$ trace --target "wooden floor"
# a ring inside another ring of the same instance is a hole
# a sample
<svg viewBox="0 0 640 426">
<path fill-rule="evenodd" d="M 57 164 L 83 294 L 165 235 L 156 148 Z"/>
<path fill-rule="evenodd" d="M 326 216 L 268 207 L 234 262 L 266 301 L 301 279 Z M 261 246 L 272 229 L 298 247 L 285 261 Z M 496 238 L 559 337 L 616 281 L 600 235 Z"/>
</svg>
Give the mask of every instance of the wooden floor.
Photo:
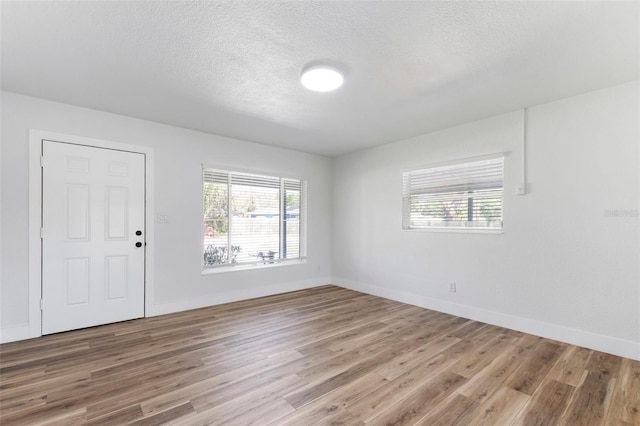
<svg viewBox="0 0 640 426">
<path fill-rule="evenodd" d="M 640 362 L 634 361 L 331 286 L 65 333 L 0 346 L 0 425 L 57 424 L 125 424 L 314 425 L 412 424 L 429 425 L 640 425 Z"/>
</svg>

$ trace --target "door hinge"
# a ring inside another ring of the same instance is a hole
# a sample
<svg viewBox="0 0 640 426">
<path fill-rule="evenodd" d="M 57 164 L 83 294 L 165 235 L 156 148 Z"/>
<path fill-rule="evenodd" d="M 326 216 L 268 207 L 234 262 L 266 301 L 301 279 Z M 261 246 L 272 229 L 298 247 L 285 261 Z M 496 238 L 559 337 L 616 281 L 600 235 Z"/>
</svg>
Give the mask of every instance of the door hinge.
<svg viewBox="0 0 640 426">
<path fill-rule="evenodd" d="M 44 300 L 42 299 L 40 299 L 40 310 L 43 311 L 44 309 Z"/>
<path fill-rule="evenodd" d="M 40 229 L 40 238 L 43 239 L 43 231 L 44 233 L 42 226 Z"/>
<path fill-rule="evenodd" d="M 40 157 L 40 166 L 43 167 L 44 167 L 44 157 L 42 154 Z"/>
</svg>

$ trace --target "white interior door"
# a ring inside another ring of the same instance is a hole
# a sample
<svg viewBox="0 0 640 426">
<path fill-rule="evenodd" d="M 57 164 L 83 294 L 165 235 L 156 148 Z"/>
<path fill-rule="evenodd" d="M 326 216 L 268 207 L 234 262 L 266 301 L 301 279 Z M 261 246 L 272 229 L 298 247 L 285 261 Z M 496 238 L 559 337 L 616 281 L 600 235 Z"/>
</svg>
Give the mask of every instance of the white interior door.
<svg viewBox="0 0 640 426">
<path fill-rule="evenodd" d="M 142 154 L 49 141 L 43 141 L 42 222 L 43 226 L 42 253 L 42 333 L 46 334 L 132 319 L 144 316 L 145 200 L 145 158 Z"/>
</svg>

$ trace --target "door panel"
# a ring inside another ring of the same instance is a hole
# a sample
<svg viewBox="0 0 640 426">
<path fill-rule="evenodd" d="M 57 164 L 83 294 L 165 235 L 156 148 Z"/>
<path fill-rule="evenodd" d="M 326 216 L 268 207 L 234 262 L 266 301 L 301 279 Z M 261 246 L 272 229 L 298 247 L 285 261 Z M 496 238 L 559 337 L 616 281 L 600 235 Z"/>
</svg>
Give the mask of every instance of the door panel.
<svg viewBox="0 0 640 426">
<path fill-rule="evenodd" d="M 109 300 L 126 298 L 127 280 L 127 266 L 128 258 L 125 256 L 109 256 L 106 258 L 105 279 L 107 290 L 107 299 Z"/>
<path fill-rule="evenodd" d="M 66 193 L 65 195 L 66 237 L 66 241 L 89 241 L 89 185 L 79 184 L 65 184 Z"/>
<path fill-rule="evenodd" d="M 90 285 L 89 276 L 90 278 L 89 270 L 90 260 L 87 256 L 83 258 L 68 258 L 64 260 L 65 266 L 64 287 L 66 290 L 66 306 L 84 304 L 89 303 L 89 289 Z"/>
<path fill-rule="evenodd" d="M 144 316 L 144 204 L 144 154 L 133 153 L 43 140 L 43 235 L 42 254 L 43 334 L 47 334 L 136 318 Z M 135 231 L 142 231 L 138 237 Z"/>
<path fill-rule="evenodd" d="M 128 191 L 126 187 L 119 187 L 109 186 L 105 188 L 106 195 L 105 206 L 105 238 L 108 240 L 126 240 L 128 233 L 128 221 L 127 208 L 129 203 L 128 198 Z"/>
</svg>

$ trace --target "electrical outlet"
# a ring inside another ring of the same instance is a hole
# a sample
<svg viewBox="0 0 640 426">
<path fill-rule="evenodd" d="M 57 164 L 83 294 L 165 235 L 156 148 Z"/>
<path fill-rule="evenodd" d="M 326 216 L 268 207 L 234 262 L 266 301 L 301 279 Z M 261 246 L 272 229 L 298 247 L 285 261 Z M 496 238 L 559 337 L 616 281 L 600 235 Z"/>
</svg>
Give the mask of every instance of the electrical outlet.
<svg viewBox="0 0 640 426">
<path fill-rule="evenodd" d="M 169 221 L 169 216 L 166 214 L 157 214 L 157 222 L 160 223 L 168 223 Z"/>
<path fill-rule="evenodd" d="M 456 284 L 454 281 L 453 283 L 449 283 L 449 292 L 456 292 Z"/>
</svg>

